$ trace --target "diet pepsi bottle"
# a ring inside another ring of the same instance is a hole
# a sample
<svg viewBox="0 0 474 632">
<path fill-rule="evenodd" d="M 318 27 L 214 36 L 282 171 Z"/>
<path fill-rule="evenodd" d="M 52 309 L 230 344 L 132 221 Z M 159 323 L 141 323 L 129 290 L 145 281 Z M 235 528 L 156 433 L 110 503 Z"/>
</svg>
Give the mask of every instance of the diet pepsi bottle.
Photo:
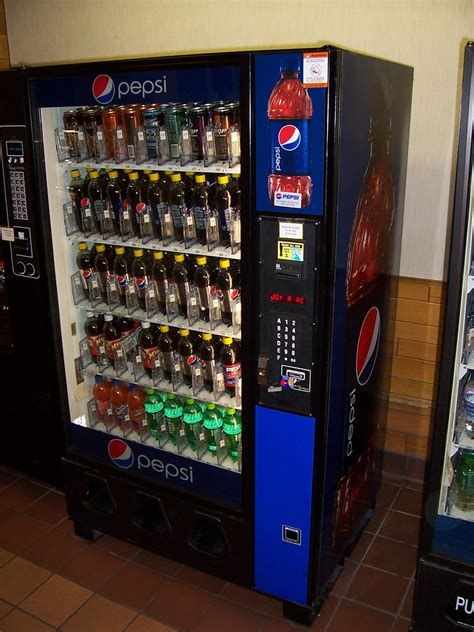
<svg viewBox="0 0 474 632">
<path fill-rule="evenodd" d="M 312 183 L 310 175 L 309 126 L 313 111 L 311 98 L 298 77 L 299 61 L 295 58 L 282 65 L 280 69 L 281 77 L 272 92 L 268 102 L 267 112 L 271 131 L 271 170 L 268 181 L 269 198 L 274 206 L 294 208 L 304 208 L 309 206 L 311 201 Z"/>
</svg>

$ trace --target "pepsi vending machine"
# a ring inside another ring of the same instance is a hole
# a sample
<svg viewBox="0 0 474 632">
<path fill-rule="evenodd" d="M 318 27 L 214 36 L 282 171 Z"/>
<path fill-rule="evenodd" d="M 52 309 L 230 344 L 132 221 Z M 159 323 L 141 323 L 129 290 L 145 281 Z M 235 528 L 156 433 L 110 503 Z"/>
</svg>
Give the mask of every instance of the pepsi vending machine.
<svg viewBox="0 0 474 632">
<path fill-rule="evenodd" d="M 383 415 L 374 413 L 381 376 L 380 344 L 388 331 L 387 280 L 398 271 L 404 198 L 412 77 L 411 68 L 330 47 L 313 50 L 222 54 L 20 70 L 29 115 L 1 141 L 12 146 L 21 139 L 30 150 L 24 177 L 32 183 L 46 250 L 43 274 L 50 283 L 58 378 L 68 446 L 63 468 L 69 512 L 78 534 L 90 538 L 106 532 L 283 600 L 286 616 L 308 623 L 313 619 L 371 512 L 379 479 Z M 6 188 L 9 209 L 14 207 L 14 189 Z"/>
</svg>

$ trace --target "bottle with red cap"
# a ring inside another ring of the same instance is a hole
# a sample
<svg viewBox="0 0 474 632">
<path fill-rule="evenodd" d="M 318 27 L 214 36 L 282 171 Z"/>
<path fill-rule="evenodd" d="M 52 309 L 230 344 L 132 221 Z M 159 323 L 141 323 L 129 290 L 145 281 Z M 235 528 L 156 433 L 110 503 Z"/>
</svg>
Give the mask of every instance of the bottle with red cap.
<svg viewBox="0 0 474 632">
<path fill-rule="evenodd" d="M 158 342 L 154 331 L 150 322 L 146 321 L 141 323 L 142 329 L 139 338 L 139 349 L 142 362 L 144 368 L 149 377 L 152 377 L 152 372 L 155 367 L 158 354 Z"/>
</svg>

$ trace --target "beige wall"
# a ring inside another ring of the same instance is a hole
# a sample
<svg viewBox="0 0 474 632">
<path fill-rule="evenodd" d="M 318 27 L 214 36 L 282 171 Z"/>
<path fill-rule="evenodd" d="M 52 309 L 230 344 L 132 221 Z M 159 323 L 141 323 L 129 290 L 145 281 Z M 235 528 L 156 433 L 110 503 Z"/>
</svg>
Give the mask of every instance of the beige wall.
<svg viewBox="0 0 474 632">
<path fill-rule="evenodd" d="M 300 46 L 333 43 L 415 66 L 414 94 L 401 274 L 406 276 L 439 279 L 443 278 L 443 270 L 458 115 L 458 93 L 462 45 L 468 37 L 474 38 L 474 4 L 471 0 L 210 0 L 5 0 L 11 60 L 12 64 L 42 64 L 215 50 Z"/>
</svg>

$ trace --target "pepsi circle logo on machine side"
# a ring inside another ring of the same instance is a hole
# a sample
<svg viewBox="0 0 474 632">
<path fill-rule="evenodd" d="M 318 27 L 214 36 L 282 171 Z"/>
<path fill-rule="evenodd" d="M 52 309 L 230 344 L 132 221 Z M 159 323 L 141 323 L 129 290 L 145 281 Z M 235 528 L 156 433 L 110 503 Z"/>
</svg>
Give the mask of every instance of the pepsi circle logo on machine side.
<svg viewBox="0 0 474 632">
<path fill-rule="evenodd" d="M 358 383 L 363 386 L 368 382 L 373 372 L 376 362 L 380 343 L 381 331 L 381 322 L 380 313 L 377 307 L 373 306 L 368 311 L 363 321 L 360 331 L 357 345 L 356 358 L 356 375 Z"/>
<path fill-rule="evenodd" d="M 287 124 L 280 129 L 278 133 L 278 140 L 279 144 L 284 150 L 288 151 L 292 151 L 296 150 L 299 146 L 301 142 L 301 135 L 300 131 L 295 125 Z"/>
<path fill-rule="evenodd" d="M 104 75 L 98 75 L 94 80 L 92 87 L 92 91 L 93 95 L 97 102 L 103 105 L 107 104 L 111 102 L 115 95 L 115 85 L 111 77 L 108 75 L 102 74 Z"/>
<path fill-rule="evenodd" d="M 129 445 L 120 439 L 112 439 L 108 445 L 108 453 L 110 458 L 114 464 L 123 469 L 128 469 L 133 466 L 134 460 L 134 455 Z"/>
</svg>

